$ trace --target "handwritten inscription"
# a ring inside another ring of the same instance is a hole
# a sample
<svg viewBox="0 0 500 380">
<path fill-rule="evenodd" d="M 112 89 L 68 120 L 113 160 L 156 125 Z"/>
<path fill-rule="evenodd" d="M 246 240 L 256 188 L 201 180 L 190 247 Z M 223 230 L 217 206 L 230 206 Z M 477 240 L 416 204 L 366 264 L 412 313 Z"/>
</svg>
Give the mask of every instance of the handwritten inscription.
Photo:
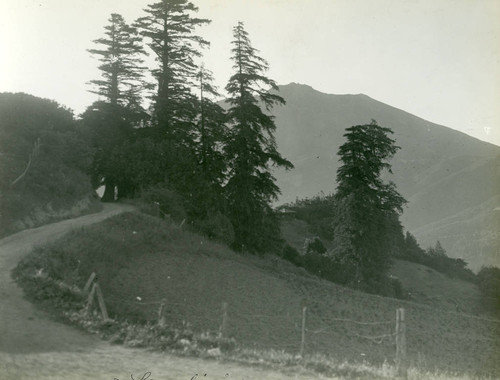
<svg viewBox="0 0 500 380">
<path fill-rule="evenodd" d="M 152 373 L 148 371 L 149 372 L 144 373 L 141 378 L 138 378 L 136 379 L 133 374 L 130 375 L 130 379 L 132 380 L 153 380 L 155 379 L 151 378 Z M 197 380 L 197 379 L 201 380 L 205 377 L 206 379 L 207 375 L 206 373 L 202 375 L 200 374 L 196 374 L 191 377 L 190 380 Z M 225 380 L 226 379 L 230 378 L 230 374 L 228 373 L 227 372 L 224 376 Z M 113 380 L 121 380 L 119 379 L 115 377 Z"/>
<path fill-rule="evenodd" d="M 153 380 L 155 379 L 151 378 L 152 373 L 148 371 L 139 379 L 138 377 L 137 380 Z M 130 376 L 131 380 L 136 380 L 136 377 L 135 379 L 132 373 Z M 114 378 L 114 380 L 119 380 L 118 378 Z"/>
</svg>

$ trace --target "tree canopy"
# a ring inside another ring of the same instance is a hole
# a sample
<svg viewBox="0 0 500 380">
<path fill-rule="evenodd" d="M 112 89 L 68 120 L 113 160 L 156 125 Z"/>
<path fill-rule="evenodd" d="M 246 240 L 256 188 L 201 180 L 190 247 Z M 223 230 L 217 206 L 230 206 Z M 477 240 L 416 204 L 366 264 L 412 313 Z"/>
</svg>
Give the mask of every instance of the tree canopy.
<svg viewBox="0 0 500 380">
<path fill-rule="evenodd" d="M 192 15 L 199 10 L 194 4 L 187 0 L 162 0 L 149 5 L 144 10 L 148 15 L 138 19 L 136 23 L 141 32 L 148 40 L 148 45 L 156 57 L 159 66 L 151 71 L 157 82 L 157 91 L 154 97 L 154 111 L 157 124 L 167 137 L 183 140 L 189 138 L 191 123 L 196 113 L 196 100 L 191 90 L 195 81 L 198 66 L 195 60 L 202 55 L 198 49 L 209 45 L 208 41 L 195 34 L 195 28 L 210 23 L 208 19 L 197 18 Z"/>
<path fill-rule="evenodd" d="M 271 171 L 271 166 L 294 167 L 291 163 L 280 155 L 277 149 L 274 134 L 276 127 L 273 116 L 263 113 L 262 106 L 268 110 L 277 104 L 284 104 L 285 100 L 276 94 L 278 88 L 275 82 L 264 75 L 268 68 L 267 62 L 258 55 L 258 51 L 253 48 L 243 23 L 239 22 L 233 29 L 232 58 L 234 72 L 225 88 L 229 95 L 228 102 L 230 107 L 227 112 L 230 128 L 225 149 L 229 165 L 228 181 L 226 187 L 231 219 L 235 229 L 236 247 L 241 248 L 262 248 L 273 234 L 280 236 L 276 232 L 277 225 L 272 219 L 271 201 L 277 198 L 279 190 Z"/>
<path fill-rule="evenodd" d="M 100 47 L 88 50 L 91 54 L 97 56 L 101 64 L 99 68 L 102 74 L 102 79 L 91 80 L 89 83 L 94 86 L 93 92 L 103 97 L 105 101 L 115 105 L 120 105 L 126 107 L 135 108 L 140 107 L 142 97 L 141 92 L 146 86 L 144 80 L 144 62 L 141 56 L 145 54 L 142 44 L 142 39 L 138 34 L 136 29 L 126 23 L 123 17 L 119 14 L 113 13 L 108 20 L 109 24 L 104 27 L 105 31 L 105 36 L 93 41 Z"/>
<path fill-rule="evenodd" d="M 385 286 L 387 273 L 390 266 L 390 254 L 395 237 L 403 239 L 401 226 L 398 218 L 406 201 L 397 191 L 393 182 L 384 183 L 380 177 L 384 170 L 391 172 L 390 160 L 399 148 L 388 135 L 393 133 L 389 128 L 381 127 L 373 120 L 370 124 L 354 126 L 346 129 L 346 141 L 339 149 L 338 154 L 342 163 L 337 172 L 337 190 L 335 196 L 335 218 L 333 229 L 333 235 L 336 248 L 334 252 L 339 259 L 341 264 L 350 275 L 349 281 L 352 286 L 375 289 Z"/>
</svg>

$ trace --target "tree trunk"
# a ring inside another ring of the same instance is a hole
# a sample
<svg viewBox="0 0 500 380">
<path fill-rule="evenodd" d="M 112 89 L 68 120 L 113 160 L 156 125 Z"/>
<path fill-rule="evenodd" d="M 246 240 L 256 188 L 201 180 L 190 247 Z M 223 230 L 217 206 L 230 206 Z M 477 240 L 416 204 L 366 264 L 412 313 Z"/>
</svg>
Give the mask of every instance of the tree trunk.
<svg viewBox="0 0 500 380">
<path fill-rule="evenodd" d="M 102 202 L 111 202 L 115 201 L 115 185 L 114 183 L 110 181 L 106 181 L 105 184 L 105 190 L 103 195 L 101 199 Z"/>
</svg>

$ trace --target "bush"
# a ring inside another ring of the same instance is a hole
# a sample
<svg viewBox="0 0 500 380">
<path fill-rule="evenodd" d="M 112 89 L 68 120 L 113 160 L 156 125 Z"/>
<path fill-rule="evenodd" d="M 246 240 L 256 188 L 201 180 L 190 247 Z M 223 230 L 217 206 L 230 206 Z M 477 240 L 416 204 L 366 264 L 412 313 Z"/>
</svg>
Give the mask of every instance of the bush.
<svg viewBox="0 0 500 380">
<path fill-rule="evenodd" d="M 230 245 L 234 242 L 234 231 L 233 226 L 231 222 L 228 217 L 219 212 L 210 215 L 206 218 L 202 220 L 195 221 L 194 226 L 198 231 L 208 237 L 209 239 L 217 241 L 225 244 Z"/>
<path fill-rule="evenodd" d="M 403 299 L 407 298 L 402 283 L 399 279 L 391 277 L 390 282 L 392 286 L 393 294 L 394 297 L 399 299 Z"/>
<path fill-rule="evenodd" d="M 477 276 L 478 284 L 480 289 L 482 293 L 482 302 L 485 309 L 492 312 L 500 314 L 500 268 L 494 267 L 482 267 Z"/>
<path fill-rule="evenodd" d="M 295 265 L 299 265 L 300 263 L 300 254 L 296 249 L 292 247 L 288 244 L 285 244 L 282 249 L 281 256 L 282 258 L 291 262 L 295 264 Z"/>
<path fill-rule="evenodd" d="M 141 193 L 141 198 L 147 203 L 151 203 L 158 202 L 161 214 L 170 216 L 175 221 L 179 222 L 187 218 L 187 214 L 184 205 L 184 200 L 179 194 L 169 188 L 164 184 L 160 184 L 144 189 Z"/>
<path fill-rule="evenodd" d="M 311 198 L 305 198 L 288 205 L 281 206 L 294 212 L 295 218 L 302 220 L 308 223 L 310 232 L 319 236 L 324 239 L 331 239 L 333 232 L 331 227 L 334 215 L 333 214 L 333 208 L 334 200 L 333 195 L 327 195 L 321 194 Z"/>
<path fill-rule="evenodd" d="M 327 256 L 314 252 L 310 252 L 301 257 L 301 265 L 309 272 L 327 280 L 336 283 L 345 285 L 348 280 L 345 275 L 345 271 L 341 270 L 340 264 L 335 257 Z"/>
<path fill-rule="evenodd" d="M 308 253 L 313 253 L 324 254 L 327 250 L 323 243 L 320 239 L 319 237 L 314 237 L 310 239 L 306 239 L 305 246 L 305 252 Z"/>
</svg>

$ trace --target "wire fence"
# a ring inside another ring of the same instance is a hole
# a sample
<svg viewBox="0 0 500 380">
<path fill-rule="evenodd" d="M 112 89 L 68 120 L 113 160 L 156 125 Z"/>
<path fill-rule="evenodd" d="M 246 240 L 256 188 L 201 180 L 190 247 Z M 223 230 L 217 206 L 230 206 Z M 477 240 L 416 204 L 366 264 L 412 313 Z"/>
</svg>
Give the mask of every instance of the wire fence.
<svg viewBox="0 0 500 380">
<path fill-rule="evenodd" d="M 215 331 L 223 338 L 236 337 L 247 345 L 292 353 L 301 357 L 321 351 L 325 347 L 331 347 L 331 341 L 340 342 L 345 339 L 356 339 L 380 346 L 384 345 L 393 352 L 398 371 L 406 374 L 406 331 L 404 309 L 396 309 L 396 319 L 376 320 L 360 320 L 345 318 L 329 317 L 312 312 L 306 305 L 292 314 L 288 311 L 284 314 L 238 313 L 226 302 L 206 310 L 197 309 L 192 303 L 174 303 L 165 298 L 160 300 L 142 300 L 139 296 L 132 300 L 110 299 L 105 302 L 102 292 L 93 273 L 84 288 L 88 292 L 87 311 L 91 308 L 96 297 L 104 320 L 109 319 L 106 304 L 114 310 L 121 310 L 129 316 L 136 314 L 164 327 L 167 320 L 171 323 L 179 322 L 186 323 L 202 332 Z"/>
<path fill-rule="evenodd" d="M 284 307 L 282 303 L 270 307 L 266 302 L 256 303 L 230 297 L 231 303 L 223 302 L 222 295 L 215 304 L 208 302 L 198 302 L 192 299 L 185 303 L 171 295 L 162 299 L 108 297 L 105 301 L 96 281 L 93 277 L 86 286 L 89 308 L 93 304 L 100 308 L 104 318 L 107 318 L 106 304 L 110 307 L 111 316 L 124 315 L 133 320 L 136 315 L 138 320 L 146 320 L 154 324 L 176 327 L 181 324 L 198 333 L 214 333 L 226 338 L 234 338 L 243 348 L 283 352 L 298 357 L 312 356 L 316 354 L 325 354 L 338 360 L 367 359 L 371 362 L 394 361 L 398 370 L 404 376 L 407 366 L 406 322 L 410 322 L 408 328 L 410 356 L 413 363 L 421 358 L 421 352 L 426 356 L 426 363 L 437 363 L 444 358 L 454 365 L 472 366 L 477 358 L 472 352 L 483 352 L 482 357 L 487 357 L 500 349 L 500 341 L 494 338 L 492 331 L 500 328 L 500 321 L 493 319 L 442 310 L 432 310 L 422 304 L 417 308 L 404 301 L 394 303 L 394 315 L 388 307 L 383 310 L 370 308 L 372 314 L 350 307 L 349 303 L 338 303 L 323 308 L 311 301 Z M 457 346 L 468 352 L 467 356 L 450 357 Z M 440 325 L 429 333 L 427 329 L 434 325 Z M 405 311 L 411 311 L 410 315 L 405 316 Z M 99 301 L 93 303 L 93 297 Z"/>
</svg>

